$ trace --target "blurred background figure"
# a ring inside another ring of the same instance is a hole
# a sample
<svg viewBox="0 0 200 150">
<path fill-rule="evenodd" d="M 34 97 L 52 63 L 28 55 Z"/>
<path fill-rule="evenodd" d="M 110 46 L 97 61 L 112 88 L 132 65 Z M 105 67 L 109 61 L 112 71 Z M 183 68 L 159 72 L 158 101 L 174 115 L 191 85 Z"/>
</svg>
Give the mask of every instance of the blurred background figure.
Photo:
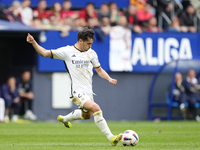
<svg viewBox="0 0 200 150">
<path fill-rule="evenodd" d="M 27 119 L 29 119 L 33 121 L 37 119 L 37 116 L 33 114 L 32 106 L 33 104 L 34 95 L 32 91 L 31 74 L 29 71 L 24 71 L 21 76 L 21 78 L 18 84 L 17 85 L 20 98 L 21 106 L 19 114 L 22 115 Z"/>
<path fill-rule="evenodd" d="M 197 15 L 193 6 L 192 5 L 188 5 L 188 7 L 187 7 L 185 12 L 182 13 L 180 20 L 180 28 L 181 32 L 190 32 L 195 33 L 193 32 L 199 31 L 199 27 L 200 25 L 199 21 L 200 21 Z"/>
<path fill-rule="evenodd" d="M 136 14 L 137 9 L 136 6 L 132 5 L 129 5 L 128 10 L 123 14 L 126 16 L 128 23 L 128 28 L 132 30 L 136 33 L 142 33 L 142 31 L 139 25 L 137 24 L 139 24 Z"/>
<path fill-rule="evenodd" d="M 21 4 L 21 6 L 19 10 L 20 13 L 22 18 L 22 22 L 26 25 L 30 25 L 33 18 L 33 12 L 31 8 L 29 7 L 31 3 L 31 1 L 29 0 L 23 0 Z"/>
<path fill-rule="evenodd" d="M 12 76 L 8 78 L 7 83 L 2 86 L 2 96 L 5 101 L 6 110 L 5 113 L 5 122 L 9 122 L 10 118 L 9 120 L 9 115 L 12 115 L 12 121 L 15 122 L 19 119 L 18 118 L 20 107 L 20 101 L 19 97 L 18 88 L 16 86 L 16 81 L 14 77 Z M 14 109 L 13 111 L 11 110 Z"/>
<path fill-rule="evenodd" d="M 75 12 L 71 10 L 72 5 L 70 0 L 64 0 L 63 2 L 63 6 L 62 4 L 63 8 L 61 12 L 61 17 L 64 18 L 68 17 L 72 17 L 73 19 L 78 18 L 78 16 Z"/>
<path fill-rule="evenodd" d="M 96 36 L 99 41 L 103 41 L 105 37 L 104 33 L 101 29 L 97 18 L 88 18 L 88 26 L 89 28 L 94 30 Z"/>
<path fill-rule="evenodd" d="M 109 11 L 110 15 L 109 13 L 110 19 L 111 26 L 112 25 L 116 25 L 118 23 L 120 14 L 119 13 L 117 5 L 115 2 L 110 2 L 109 5 Z"/>
<path fill-rule="evenodd" d="M 195 103 L 199 101 L 200 101 L 200 97 L 196 90 L 196 86 L 199 84 L 197 79 L 196 76 L 195 78 L 196 74 L 195 70 L 192 69 L 188 71 L 186 79 L 183 81 L 183 85 L 185 89 L 185 91 L 187 95 L 187 100 L 189 104 L 189 110 L 190 112 L 189 119 L 194 119 L 195 117 L 198 118 L 199 116 L 197 114 L 197 109 L 195 107 Z"/>
<path fill-rule="evenodd" d="M 108 4 L 104 3 L 102 3 L 98 12 L 97 13 L 98 17 L 98 21 L 101 23 L 102 23 L 102 19 L 105 17 L 110 18 L 109 9 Z"/>
<path fill-rule="evenodd" d="M 175 17 L 179 17 L 182 11 L 183 7 L 181 3 L 179 1 L 175 0 L 148 0 L 148 3 L 155 8 L 156 12 L 156 19 L 158 20 L 158 24 L 159 28 L 163 28 L 161 29 L 166 30 L 171 23 L 172 23 L 172 19 Z"/>
<path fill-rule="evenodd" d="M 81 10 L 80 11 L 79 15 L 80 21 L 82 27 L 87 26 L 88 19 L 91 18 L 96 18 L 97 20 L 97 14 L 95 10 L 95 6 L 94 3 L 90 2 L 88 4 L 87 2 L 86 8 L 85 8 Z"/>
<path fill-rule="evenodd" d="M 7 18 L 10 19 L 8 20 L 12 22 L 15 21 L 22 22 L 22 20 L 21 16 L 20 11 L 19 11 L 21 6 L 20 2 L 16 0 L 15 2 L 14 0 L 11 6 L 7 12 Z"/>
<path fill-rule="evenodd" d="M 63 22 L 61 15 L 62 6 L 61 5 L 59 2 L 55 2 L 53 6 L 52 11 L 50 16 L 53 15 L 55 16 L 55 20 L 57 23 L 58 24 L 62 24 L 63 23 L 62 20 Z"/>
<path fill-rule="evenodd" d="M 157 26 L 157 22 L 156 17 L 151 17 L 148 22 L 148 28 L 146 29 L 144 27 L 144 32 L 145 30 L 148 32 L 161 32 L 161 29 Z"/>
<path fill-rule="evenodd" d="M 166 31 L 169 32 L 180 32 L 180 25 L 179 20 L 176 16 L 172 21 L 171 25 L 168 27 Z"/>
<path fill-rule="evenodd" d="M 75 18 L 74 20 L 73 18 L 72 25 L 72 29 L 71 30 L 75 31 L 79 31 L 83 29 L 83 27 L 81 27 L 80 20 L 79 18 Z"/>
<path fill-rule="evenodd" d="M 108 35 L 110 31 L 111 25 L 110 27 L 110 22 L 108 17 L 103 17 L 101 23 L 101 30 L 103 31 L 105 35 Z"/>
<path fill-rule="evenodd" d="M 48 21 L 44 24 L 43 22 L 43 25 L 41 27 L 42 29 L 47 30 L 52 30 L 61 31 L 61 37 L 65 37 L 69 35 L 70 26 L 64 26 L 60 24 L 57 23 L 56 17 L 54 14 L 49 17 L 49 21 Z"/>
<path fill-rule="evenodd" d="M 145 4 L 147 1 L 148 0 L 130 0 L 130 5 L 134 5 L 135 6 L 137 10 L 143 9 Z"/>
<path fill-rule="evenodd" d="M 183 118 L 186 119 L 186 110 L 185 103 L 187 100 L 187 96 L 185 92 L 185 90 L 182 84 L 182 74 L 179 72 L 178 71 L 175 75 L 175 85 L 173 91 L 173 100 L 174 102 L 178 102 L 179 103 L 179 107 L 181 111 L 182 115 Z"/>
<path fill-rule="evenodd" d="M 4 20 L 8 20 L 6 12 L 7 12 L 6 9 L 7 8 L 3 8 L 5 7 L 0 3 L 0 19 Z"/>
<path fill-rule="evenodd" d="M 63 25 L 65 28 L 67 25 L 70 31 L 72 28 L 73 22 L 73 18 L 70 16 L 63 19 Z"/>
<path fill-rule="evenodd" d="M 151 5 L 147 3 L 145 3 L 144 6 L 144 8 L 137 11 L 136 14 L 137 18 L 139 22 L 139 24 L 144 31 L 145 31 L 146 28 L 148 28 L 148 23 L 151 17 L 152 18 L 154 16 L 151 11 Z"/>
<path fill-rule="evenodd" d="M 51 12 L 46 10 L 47 8 L 47 1 L 45 0 L 40 0 L 38 3 L 38 4 L 37 8 L 33 10 L 33 17 L 37 17 L 38 18 L 42 21 L 45 22 L 48 18 L 50 14 L 51 16 Z"/>
<path fill-rule="evenodd" d="M 3 98 L 2 99 L 1 90 L 0 88 L 0 122 L 4 122 L 5 110 L 5 102 Z"/>
<path fill-rule="evenodd" d="M 29 25 L 37 29 L 42 29 L 42 25 L 43 26 L 41 21 L 38 17 L 34 17 L 32 21 L 31 20 L 31 25 Z"/>
</svg>

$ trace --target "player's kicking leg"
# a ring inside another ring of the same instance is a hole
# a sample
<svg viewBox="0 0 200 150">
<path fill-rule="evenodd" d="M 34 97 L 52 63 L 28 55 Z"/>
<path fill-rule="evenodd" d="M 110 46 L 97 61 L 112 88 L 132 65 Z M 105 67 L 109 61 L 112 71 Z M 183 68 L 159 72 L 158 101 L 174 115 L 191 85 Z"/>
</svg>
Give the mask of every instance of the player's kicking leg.
<svg viewBox="0 0 200 150">
<path fill-rule="evenodd" d="M 84 119 L 82 116 L 82 112 L 81 109 L 77 109 L 73 111 L 72 112 L 65 116 L 59 115 L 57 118 L 57 120 L 63 123 L 67 128 L 71 128 L 72 125 L 71 125 L 70 121 Z"/>
<path fill-rule="evenodd" d="M 105 119 L 104 118 L 101 110 L 99 106 L 94 102 L 89 100 L 85 102 L 83 107 L 88 110 L 89 110 L 93 113 L 94 119 L 94 121 L 97 126 L 104 134 L 109 140 L 110 141 L 112 146 L 116 146 L 121 139 L 122 135 L 121 133 L 118 135 L 113 135 L 110 130 Z"/>
</svg>

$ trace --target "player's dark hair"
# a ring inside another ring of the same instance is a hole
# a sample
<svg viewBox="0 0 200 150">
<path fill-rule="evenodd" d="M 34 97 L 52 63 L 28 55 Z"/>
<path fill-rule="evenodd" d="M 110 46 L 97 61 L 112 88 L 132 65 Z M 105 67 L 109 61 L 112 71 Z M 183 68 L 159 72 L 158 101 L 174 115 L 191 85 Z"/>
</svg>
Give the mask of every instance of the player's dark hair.
<svg viewBox="0 0 200 150">
<path fill-rule="evenodd" d="M 87 41 L 88 39 L 89 38 L 95 40 L 94 33 L 94 31 L 93 30 L 86 27 L 84 29 L 78 32 L 77 38 L 78 42 L 81 38 L 83 41 Z"/>
</svg>

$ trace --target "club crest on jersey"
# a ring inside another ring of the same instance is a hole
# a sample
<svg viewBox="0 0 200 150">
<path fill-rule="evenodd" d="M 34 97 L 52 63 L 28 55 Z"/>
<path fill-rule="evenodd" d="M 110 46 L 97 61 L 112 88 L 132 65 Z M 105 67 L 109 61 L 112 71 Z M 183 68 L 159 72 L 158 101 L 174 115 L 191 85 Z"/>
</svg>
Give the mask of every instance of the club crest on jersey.
<svg viewBox="0 0 200 150">
<path fill-rule="evenodd" d="M 88 54 L 87 53 L 87 58 L 90 59 L 90 55 Z"/>
</svg>

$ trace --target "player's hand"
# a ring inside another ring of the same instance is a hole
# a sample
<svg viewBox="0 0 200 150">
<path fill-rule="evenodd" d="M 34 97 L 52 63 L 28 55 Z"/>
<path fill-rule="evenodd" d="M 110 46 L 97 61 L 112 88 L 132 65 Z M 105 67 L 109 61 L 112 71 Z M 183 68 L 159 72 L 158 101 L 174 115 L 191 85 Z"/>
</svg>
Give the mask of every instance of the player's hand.
<svg viewBox="0 0 200 150">
<path fill-rule="evenodd" d="M 117 80 L 115 79 L 110 79 L 109 82 L 114 85 L 118 84 L 117 83 Z"/>
<path fill-rule="evenodd" d="M 33 37 L 34 36 L 31 36 L 28 32 L 27 41 L 27 42 L 33 44 L 35 41 Z"/>
</svg>

